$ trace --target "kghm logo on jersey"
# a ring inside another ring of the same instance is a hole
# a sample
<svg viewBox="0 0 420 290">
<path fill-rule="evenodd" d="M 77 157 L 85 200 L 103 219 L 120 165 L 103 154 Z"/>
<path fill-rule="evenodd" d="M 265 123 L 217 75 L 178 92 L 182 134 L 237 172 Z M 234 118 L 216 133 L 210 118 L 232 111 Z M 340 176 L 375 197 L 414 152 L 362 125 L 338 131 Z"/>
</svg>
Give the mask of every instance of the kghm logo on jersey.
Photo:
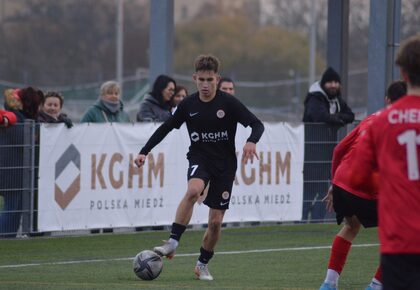
<svg viewBox="0 0 420 290">
<path fill-rule="evenodd" d="M 193 142 L 197 142 L 201 140 L 201 142 L 213 142 L 224 141 L 229 140 L 227 131 L 223 131 L 225 132 L 201 132 L 203 133 L 192 132 L 190 135 L 190 137 Z"/>
<path fill-rule="evenodd" d="M 192 141 L 197 142 L 199 139 L 199 134 L 197 132 L 193 132 L 192 134 L 191 132 L 191 139 Z"/>
</svg>

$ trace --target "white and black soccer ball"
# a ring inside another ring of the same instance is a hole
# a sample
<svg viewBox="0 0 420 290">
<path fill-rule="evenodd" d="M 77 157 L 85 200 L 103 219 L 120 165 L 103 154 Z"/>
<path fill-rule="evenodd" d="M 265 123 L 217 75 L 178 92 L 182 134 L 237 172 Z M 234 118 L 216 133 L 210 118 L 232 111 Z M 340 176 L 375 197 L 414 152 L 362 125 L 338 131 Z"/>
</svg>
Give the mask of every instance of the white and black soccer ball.
<svg viewBox="0 0 420 290">
<path fill-rule="evenodd" d="M 150 250 L 145 250 L 138 253 L 135 257 L 133 261 L 133 269 L 135 274 L 140 278 L 144 280 L 152 280 L 158 277 L 162 271 L 163 265 L 162 258 L 156 253 Z"/>
</svg>

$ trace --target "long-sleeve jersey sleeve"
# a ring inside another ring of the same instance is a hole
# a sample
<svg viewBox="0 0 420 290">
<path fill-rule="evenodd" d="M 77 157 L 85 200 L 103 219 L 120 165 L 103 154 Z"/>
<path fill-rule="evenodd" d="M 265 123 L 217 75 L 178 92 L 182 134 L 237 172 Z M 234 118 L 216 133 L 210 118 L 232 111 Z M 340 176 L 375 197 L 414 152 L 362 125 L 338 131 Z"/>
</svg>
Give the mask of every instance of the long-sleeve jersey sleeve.
<svg viewBox="0 0 420 290">
<path fill-rule="evenodd" d="M 140 151 L 139 154 L 147 155 L 154 147 L 162 141 L 173 128 L 173 127 L 170 126 L 170 122 L 166 121 L 159 127 L 156 130 L 149 139 L 144 146 Z"/>
<path fill-rule="evenodd" d="M 260 139 L 265 129 L 263 123 L 259 120 L 258 119 L 249 125 L 252 129 L 251 133 L 248 139 L 247 138 L 247 142 L 257 143 Z"/>
</svg>

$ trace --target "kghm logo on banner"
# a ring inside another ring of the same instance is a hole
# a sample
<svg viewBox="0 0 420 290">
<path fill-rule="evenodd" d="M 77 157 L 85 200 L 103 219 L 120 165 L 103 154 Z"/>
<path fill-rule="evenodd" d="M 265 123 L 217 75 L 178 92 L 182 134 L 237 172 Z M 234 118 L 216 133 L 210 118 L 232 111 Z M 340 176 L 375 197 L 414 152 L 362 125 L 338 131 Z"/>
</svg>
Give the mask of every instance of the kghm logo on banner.
<svg viewBox="0 0 420 290">
<path fill-rule="evenodd" d="M 79 192 L 81 185 L 81 157 L 80 153 L 72 143 L 61 156 L 57 161 L 55 165 L 55 200 L 60 207 L 64 210 L 70 203 Z"/>
</svg>

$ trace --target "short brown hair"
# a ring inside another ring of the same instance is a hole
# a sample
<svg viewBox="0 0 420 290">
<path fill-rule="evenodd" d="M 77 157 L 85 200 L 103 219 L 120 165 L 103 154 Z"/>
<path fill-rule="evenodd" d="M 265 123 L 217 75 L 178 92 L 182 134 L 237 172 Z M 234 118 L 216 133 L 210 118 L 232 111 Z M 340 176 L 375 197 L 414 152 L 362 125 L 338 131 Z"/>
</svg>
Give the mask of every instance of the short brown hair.
<svg viewBox="0 0 420 290">
<path fill-rule="evenodd" d="M 200 55 L 196 58 L 195 63 L 195 70 L 196 72 L 201 71 L 213 71 L 217 73 L 219 68 L 220 62 L 217 57 L 216 57 L 212 55 Z"/>
<path fill-rule="evenodd" d="M 62 95 L 60 93 L 52 91 L 50 91 L 46 93 L 44 98 L 42 104 L 46 104 L 45 103 L 47 99 L 47 98 L 54 97 L 58 98 L 60 103 L 60 108 L 64 107 L 63 106 L 64 99 Z"/>
<path fill-rule="evenodd" d="M 393 82 L 388 86 L 387 91 L 387 97 L 390 101 L 392 103 L 396 101 L 402 97 L 403 96 L 407 94 L 407 86 L 405 82 L 400 80 L 398 80 Z"/>
<path fill-rule="evenodd" d="M 404 42 L 399 51 L 396 60 L 396 64 L 406 73 L 407 73 L 410 84 L 416 86 L 420 86 L 420 34 L 418 34 L 409 38 Z"/>
</svg>

